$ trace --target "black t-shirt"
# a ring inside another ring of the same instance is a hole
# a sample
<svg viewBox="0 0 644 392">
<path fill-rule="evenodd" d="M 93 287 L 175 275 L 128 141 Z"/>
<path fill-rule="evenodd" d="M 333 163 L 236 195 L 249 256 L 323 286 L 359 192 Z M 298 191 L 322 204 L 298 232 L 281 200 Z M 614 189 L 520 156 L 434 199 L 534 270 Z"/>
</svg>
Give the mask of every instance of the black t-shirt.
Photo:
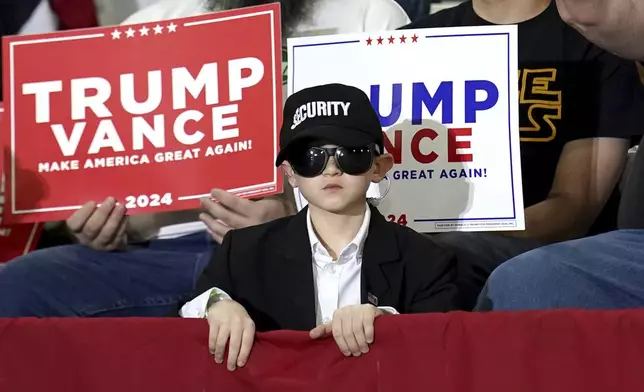
<svg viewBox="0 0 644 392">
<path fill-rule="evenodd" d="M 621 59 L 595 46 L 574 29 L 563 22 L 553 1 L 546 10 L 534 18 L 518 24 L 518 51 L 520 94 L 520 142 L 524 200 L 525 207 L 529 207 L 546 199 L 551 189 L 558 161 L 565 144 L 578 139 L 598 137 L 628 137 L 641 132 L 644 125 L 644 107 L 641 100 L 636 101 L 637 69 L 635 63 Z M 475 13 L 470 0 L 460 5 L 423 18 L 402 29 L 492 25 Z M 613 221 L 604 230 L 614 227 L 618 196 L 614 194 L 608 207 Z"/>
</svg>

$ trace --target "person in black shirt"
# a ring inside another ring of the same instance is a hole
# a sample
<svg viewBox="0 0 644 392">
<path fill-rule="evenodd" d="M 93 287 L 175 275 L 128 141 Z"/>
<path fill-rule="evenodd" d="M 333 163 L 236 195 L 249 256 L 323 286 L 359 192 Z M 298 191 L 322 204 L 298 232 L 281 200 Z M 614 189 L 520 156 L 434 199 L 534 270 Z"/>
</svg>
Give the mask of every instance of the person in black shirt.
<svg viewBox="0 0 644 392">
<path fill-rule="evenodd" d="M 641 146 L 630 167 L 630 173 L 625 182 L 618 220 L 618 230 L 592 237 L 552 245 L 528 252 L 509 261 L 498 268 L 490 277 L 477 305 L 477 310 L 513 310 L 571 308 L 596 309 L 623 309 L 644 307 L 644 217 L 644 152 Z M 644 61 L 644 2 L 637 0 L 557 0 L 562 18 L 595 43 L 612 52 L 634 60 Z M 644 68 L 640 62 L 638 68 L 644 85 Z M 640 124 L 637 134 L 644 131 L 644 124 Z M 644 95 L 644 86 L 638 91 Z"/>
<path fill-rule="evenodd" d="M 463 309 L 471 309 L 489 274 L 502 263 L 515 256 L 542 245 L 579 238 L 593 233 L 614 229 L 618 198 L 614 191 L 623 169 L 629 146 L 628 134 L 644 123 L 640 117 L 644 108 L 635 101 L 637 73 L 634 63 L 619 58 L 593 44 L 561 19 L 554 0 L 473 0 L 416 21 L 404 28 L 418 28 L 518 24 L 521 154 L 526 231 L 504 233 L 447 233 L 435 235 L 435 240 L 456 253 L 459 265 L 459 284 Z M 612 215 L 612 222 L 604 217 Z"/>
</svg>

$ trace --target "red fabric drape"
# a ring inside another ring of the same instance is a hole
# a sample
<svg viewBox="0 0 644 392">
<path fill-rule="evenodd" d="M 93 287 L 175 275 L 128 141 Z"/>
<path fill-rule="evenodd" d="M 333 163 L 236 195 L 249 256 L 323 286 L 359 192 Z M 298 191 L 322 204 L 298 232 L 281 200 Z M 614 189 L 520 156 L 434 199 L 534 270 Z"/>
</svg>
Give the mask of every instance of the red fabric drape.
<svg viewBox="0 0 644 392">
<path fill-rule="evenodd" d="M 361 358 L 344 358 L 332 341 L 312 342 L 305 333 L 279 332 L 258 335 L 248 366 L 231 373 L 215 363 L 206 348 L 207 326 L 204 320 L 160 319 L 94 319 L 40 320 L 30 319 L 0 320 L 0 391 L 22 392 L 28 391 L 102 392 L 149 391 L 160 392 L 255 391 L 398 392 L 421 391 L 450 392 L 483 391 L 506 392 L 569 392 L 642 391 L 642 371 L 644 367 L 644 311 L 630 312 L 563 312 L 390 316 L 379 319 L 376 326 L 376 341 L 369 354 Z"/>
<path fill-rule="evenodd" d="M 98 26 L 97 11 L 93 0 L 48 0 L 52 9 L 57 16 L 60 22 L 59 29 L 64 30 L 94 27 Z"/>
</svg>

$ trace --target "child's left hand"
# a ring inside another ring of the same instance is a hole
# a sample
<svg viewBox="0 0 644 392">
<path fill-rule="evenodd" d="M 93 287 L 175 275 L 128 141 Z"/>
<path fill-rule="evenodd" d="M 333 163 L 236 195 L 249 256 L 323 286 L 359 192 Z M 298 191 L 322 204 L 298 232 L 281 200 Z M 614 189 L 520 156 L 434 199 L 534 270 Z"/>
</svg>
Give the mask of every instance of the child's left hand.
<svg viewBox="0 0 644 392">
<path fill-rule="evenodd" d="M 318 339 L 326 337 L 332 334 L 339 348 L 345 356 L 358 356 L 365 354 L 369 351 L 369 345 L 373 343 L 374 339 L 374 322 L 376 318 L 385 314 L 382 310 L 369 304 L 347 306 L 336 310 L 330 323 L 319 325 L 310 332 L 311 339 Z"/>
</svg>

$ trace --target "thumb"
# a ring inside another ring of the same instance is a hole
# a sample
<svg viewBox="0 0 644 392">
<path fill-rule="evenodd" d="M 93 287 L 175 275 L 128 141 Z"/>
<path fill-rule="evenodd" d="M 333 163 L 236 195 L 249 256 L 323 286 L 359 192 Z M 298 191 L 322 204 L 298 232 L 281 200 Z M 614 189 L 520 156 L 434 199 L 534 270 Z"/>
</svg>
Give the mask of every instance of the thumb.
<svg viewBox="0 0 644 392">
<path fill-rule="evenodd" d="M 323 324 L 316 327 L 312 330 L 310 332 L 310 337 L 313 339 L 318 339 L 326 336 L 331 333 L 331 325 L 332 324 L 328 323 L 327 324 Z"/>
</svg>

